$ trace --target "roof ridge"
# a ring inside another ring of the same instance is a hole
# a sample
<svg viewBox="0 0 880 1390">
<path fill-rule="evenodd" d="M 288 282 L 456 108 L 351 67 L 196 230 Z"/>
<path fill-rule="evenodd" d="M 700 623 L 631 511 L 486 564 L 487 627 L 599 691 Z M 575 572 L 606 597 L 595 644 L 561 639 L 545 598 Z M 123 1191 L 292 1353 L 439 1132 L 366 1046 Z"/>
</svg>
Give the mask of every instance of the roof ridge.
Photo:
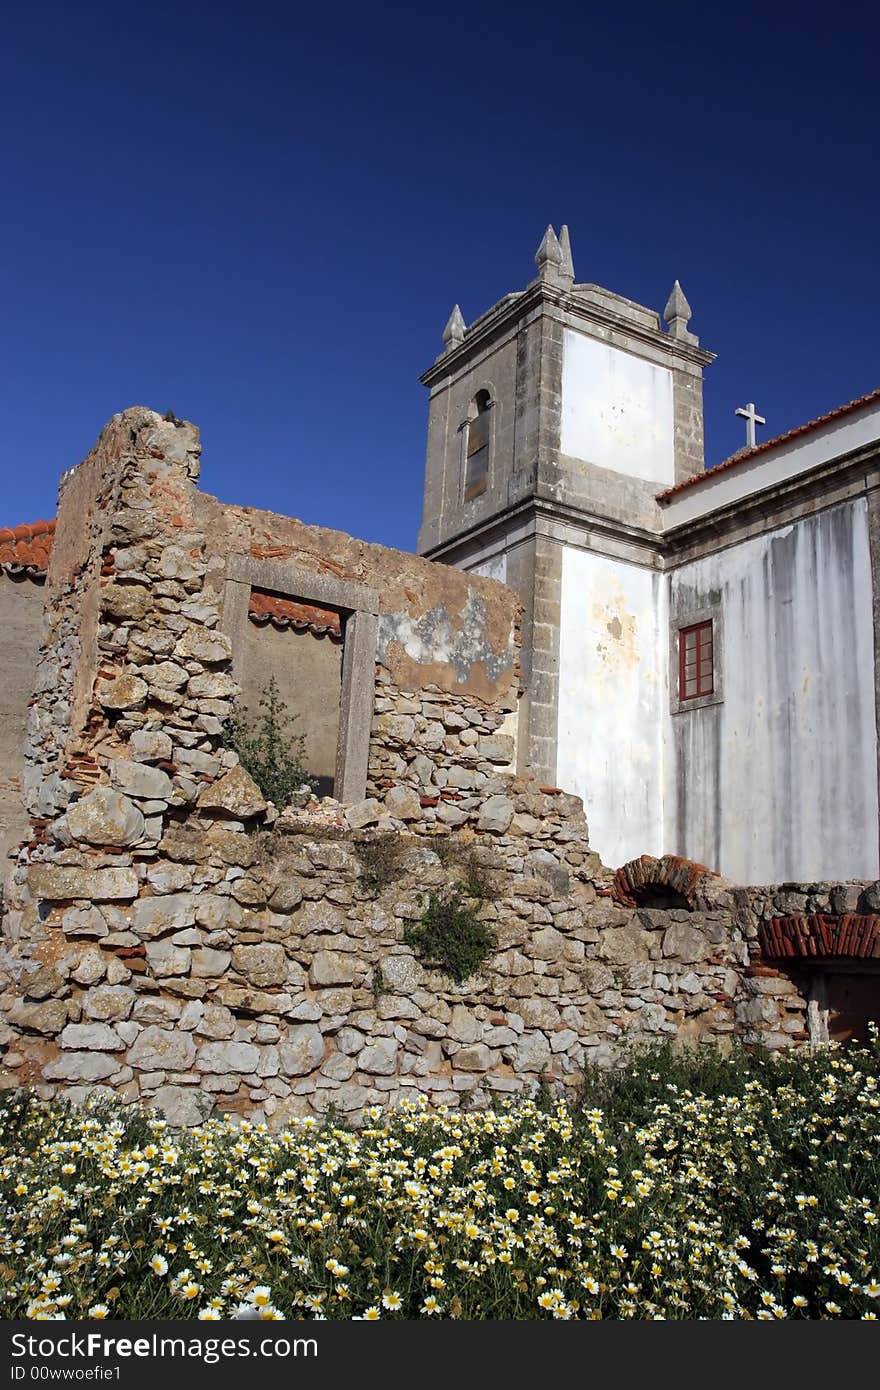
<svg viewBox="0 0 880 1390">
<path fill-rule="evenodd" d="M 663 502 L 683 491 L 700 483 L 718 473 L 729 469 L 755 457 L 763 452 L 828 423 L 843 415 L 880 399 L 880 386 L 874 390 L 833 409 L 824 414 L 750 448 L 741 449 L 726 459 L 706 469 L 701 473 L 680 482 L 656 495 L 655 500 Z"/>
</svg>

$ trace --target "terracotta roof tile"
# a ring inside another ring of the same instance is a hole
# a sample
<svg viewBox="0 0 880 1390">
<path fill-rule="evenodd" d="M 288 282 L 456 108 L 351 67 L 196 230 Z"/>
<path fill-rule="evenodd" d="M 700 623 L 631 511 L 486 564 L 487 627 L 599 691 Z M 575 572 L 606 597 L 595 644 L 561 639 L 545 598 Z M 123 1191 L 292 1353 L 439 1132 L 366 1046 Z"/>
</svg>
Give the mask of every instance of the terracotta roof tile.
<svg viewBox="0 0 880 1390">
<path fill-rule="evenodd" d="M 340 641 L 342 636 L 340 614 L 334 610 L 296 600 L 284 598 L 262 590 L 252 590 L 249 599 L 249 619 L 259 625 L 271 624 L 280 629 L 292 628 L 299 632 L 310 631 L 317 636 L 329 636 L 332 641 Z"/>
<path fill-rule="evenodd" d="M 39 520 L 29 525 L 23 524 L 13 528 L 0 528 L 0 569 L 13 573 L 46 574 L 56 524 L 53 518 L 49 521 Z"/>
<path fill-rule="evenodd" d="M 730 469 L 754 458 L 763 452 L 815 429 L 866 405 L 880 401 L 880 387 L 828 412 L 785 433 L 765 441 L 753 448 L 740 451 L 724 461 L 707 469 L 702 473 L 681 482 L 657 495 L 656 500 L 663 502 L 723 471 Z"/>
</svg>

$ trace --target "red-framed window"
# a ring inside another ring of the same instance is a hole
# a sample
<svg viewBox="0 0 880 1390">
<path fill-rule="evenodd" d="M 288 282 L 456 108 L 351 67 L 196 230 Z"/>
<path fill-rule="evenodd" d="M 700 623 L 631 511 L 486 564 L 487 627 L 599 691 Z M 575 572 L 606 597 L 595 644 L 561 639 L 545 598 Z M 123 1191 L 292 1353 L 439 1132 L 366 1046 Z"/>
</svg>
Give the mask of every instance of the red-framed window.
<svg viewBox="0 0 880 1390">
<path fill-rule="evenodd" d="M 679 700 L 686 701 L 714 693 L 714 658 L 713 623 L 711 619 L 679 630 Z"/>
</svg>

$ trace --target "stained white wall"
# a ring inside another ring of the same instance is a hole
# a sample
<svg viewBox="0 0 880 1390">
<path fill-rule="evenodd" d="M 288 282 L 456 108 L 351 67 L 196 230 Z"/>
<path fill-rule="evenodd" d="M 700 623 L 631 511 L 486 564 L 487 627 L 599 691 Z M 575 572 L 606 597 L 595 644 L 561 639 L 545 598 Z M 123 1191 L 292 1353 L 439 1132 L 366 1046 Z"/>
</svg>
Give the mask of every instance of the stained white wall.
<svg viewBox="0 0 880 1390">
<path fill-rule="evenodd" d="M 664 577 L 658 573 L 567 546 L 563 551 L 559 680 L 558 784 L 584 798 L 591 844 L 606 864 L 616 867 L 642 853 L 662 854 L 662 739 L 668 705 L 666 679 L 668 628 Z"/>
<path fill-rule="evenodd" d="M 719 704 L 671 716 L 670 775 L 665 795 L 667 847 L 716 868 L 741 883 L 878 877 L 878 808 L 871 575 L 866 502 L 860 499 L 704 558 L 671 573 L 670 611 L 673 617 L 720 603 L 723 613 L 723 699 Z"/>
<path fill-rule="evenodd" d="M 561 453 L 629 476 L 667 485 L 674 481 L 673 400 L 671 371 L 572 330 L 565 330 L 563 348 L 561 435 Z"/>
</svg>

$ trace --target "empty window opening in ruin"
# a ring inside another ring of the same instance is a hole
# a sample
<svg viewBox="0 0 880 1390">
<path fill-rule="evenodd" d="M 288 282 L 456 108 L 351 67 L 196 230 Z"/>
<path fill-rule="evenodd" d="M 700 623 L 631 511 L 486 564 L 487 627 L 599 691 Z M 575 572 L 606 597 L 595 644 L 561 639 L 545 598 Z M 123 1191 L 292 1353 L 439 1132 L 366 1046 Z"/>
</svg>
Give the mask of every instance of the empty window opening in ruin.
<svg viewBox="0 0 880 1390">
<path fill-rule="evenodd" d="M 481 390 L 474 397 L 469 408 L 466 432 L 464 501 L 468 501 L 484 493 L 488 489 L 491 442 L 491 417 L 492 401 L 488 390 Z"/>
<path fill-rule="evenodd" d="M 244 705 L 259 706 L 259 693 L 274 675 L 279 692 L 290 713 L 299 714 L 299 731 L 305 735 L 307 772 L 316 779 L 318 795 L 330 794 L 347 805 L 363 800 L 366 794 L 377 647 L 379 594 L 371 587 L 282 562 L 233 553 L 227 557 L 221 625 L 232 641 L 233 672 L 244 691 Z"/>
<path fill-rule="evenodd" d="M 273 676 L 282 701 L 292 721 L 287 730 L 296 744 L 302 735 L 304 769 L 318 796 L 331 796 L 335 794 L 342 682 L 344 622 L 340 611 L 285 594 L 254 588 L 250 592 L 244 658 L 240 663 L 241 704 L 252 716 L 257 713 L 262 693 Z"/>
<path fill-rule="evenodd" d="M 808 1023 L 811 1042 L 815 1045 L 832 1044 L 865 1044 L 871 1040 L 871 1025 L 880 1026 L 880 962 L 862 964 L 842 959 L 838 962 L 823 961 L 821 966 L 808 969 L 805 993 L 808 1000 Z"/>
</svg>

